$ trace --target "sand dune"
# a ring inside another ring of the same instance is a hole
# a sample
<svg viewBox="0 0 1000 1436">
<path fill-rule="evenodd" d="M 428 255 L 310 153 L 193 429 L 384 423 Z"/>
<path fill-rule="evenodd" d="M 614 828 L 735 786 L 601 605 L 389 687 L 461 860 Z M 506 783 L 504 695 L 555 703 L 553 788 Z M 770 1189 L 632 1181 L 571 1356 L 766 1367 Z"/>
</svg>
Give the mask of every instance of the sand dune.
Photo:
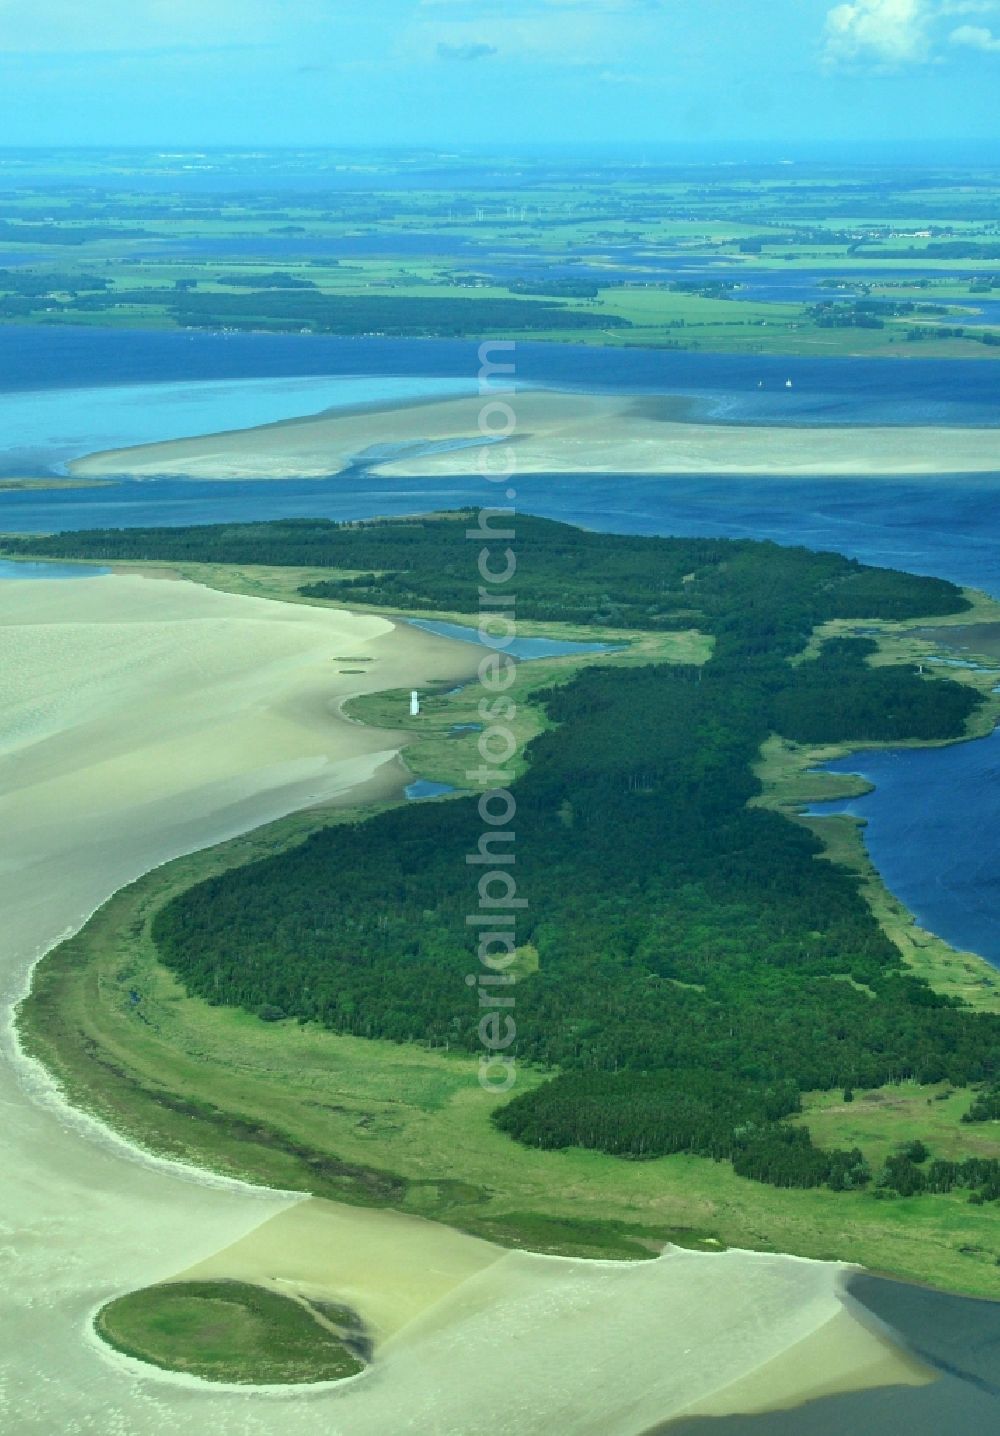
<svg viewBox="0 0 1000 1436">
<path fill-rule="evenodd" d="M 528 390 L 514 398 L 516 466 L 519 473 L 583 472 L 669 474 L 879 475 L 994 471 L 1000 464 L 1000 431 L 988 429 L 924 427 L 766 427 L 679 422 L 677 400 Z M 375 472 L 403 477 L 474 473 L 477 457 L 468 446 L 483 442 L 479 424 L 483 400 L 463 398 L 417 405 L 325 415 L 253 429 L 99 453 L 76 460 L 69 468 L 74 477 L 168 474 L 205 479 L 320 477 L 339 472 L 362 456 Z M 486 421 L 495 428 L 504 421 L 497 412 Z"/>
<path fill-rule="evenodd" d="M 512 1253 L 400 1214 L 341 1207 L 246 1187 L 148 1158 L 66 1106 L 43 1072 L 20 1056 L 7 1027 L 0 1070 L 0 1241 L 6 1278 L 0 1287 L 0 1427 L 16 1436 L 72 1432 L 119 1436 L 174 1436 L 207 1429 L 215 1436 L 374 1436 L 410 1432 L 425 1436 L 631 1435 L 751 1374 L 816 1332 L 827 1332 L 820 1364 L 847 1386 L 870 1370 L 868 1338 L 851 1323 L 851 1349 L 840 1361 L 831 1323 L 842 1313 L 839 1267 L 777 1256 L 677 1253 L 643 1264 L 585 1263 Z M 135 576 L 0 584 L 0 904 L 0 990 L 7 1013 L 23 990 L 32 960 L 115 889 L 154 864 L 316 800 L 346 797 L 360 780 L 400 781 L 392 759 L 400 738 L 338 720 L 336 702 L 349 688 L 407 686 L 468 671 L 468 649 L 376 618 L 284 605 Z M 196 1268 L 347 1299 L 368 1319 L 379 1341 L 378 1360 L 366 1375 L 336 1390 L 253 1395 L 151 1372 L 101 1347 L 89 1333 L 93 1311 L 113 1295 Z M 361 675 L 340 675 L 334 655 L 364 653 L 374 660 Z M 882 1380 L 913 1379 L 909 1367 L 897 1363 L 879 1373 Z"/>
</svg>

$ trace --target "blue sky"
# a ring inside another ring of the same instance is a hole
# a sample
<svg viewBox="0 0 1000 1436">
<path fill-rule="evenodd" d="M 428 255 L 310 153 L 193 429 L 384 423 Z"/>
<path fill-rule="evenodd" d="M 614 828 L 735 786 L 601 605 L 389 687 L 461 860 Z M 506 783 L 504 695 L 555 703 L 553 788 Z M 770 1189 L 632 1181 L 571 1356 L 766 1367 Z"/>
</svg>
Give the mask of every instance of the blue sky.
<svg viewBox="0 0 1000 1436">
<path fill-rule="evenodd" d="M 575 0 L 218 0 L 0 0 L 0 144 L 410 144 L 507 146 L 531 142 L 608 142 L 638 147 L 706 140 L 724 146 L 763 142 L 799 151 L 813 143 L 995 138 L 1000 114 L 1000 0 Z"/>
</svg>

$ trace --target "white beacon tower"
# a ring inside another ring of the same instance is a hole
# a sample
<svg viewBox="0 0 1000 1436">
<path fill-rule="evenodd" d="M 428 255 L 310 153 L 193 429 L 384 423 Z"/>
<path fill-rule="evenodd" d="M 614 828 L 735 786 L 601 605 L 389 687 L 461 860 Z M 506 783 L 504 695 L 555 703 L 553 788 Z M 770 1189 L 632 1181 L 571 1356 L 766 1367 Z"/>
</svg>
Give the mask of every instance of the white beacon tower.
<svg viewBox="0 0 1000 1436">
<path fill-rule="evenodd" d="M 410 716 L 417 716 L 420 711 L 420 702 L 417 690 L 412 690 L 410 696 Z"/>
</svg>

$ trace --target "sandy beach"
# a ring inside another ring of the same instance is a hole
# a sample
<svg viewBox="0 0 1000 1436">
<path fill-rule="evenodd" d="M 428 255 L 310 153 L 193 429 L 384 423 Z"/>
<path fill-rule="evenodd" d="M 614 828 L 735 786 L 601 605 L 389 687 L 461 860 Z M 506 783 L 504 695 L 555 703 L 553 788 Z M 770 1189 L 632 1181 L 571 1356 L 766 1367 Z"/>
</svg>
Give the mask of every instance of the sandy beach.
<svg viewBox="0 0 1000 1436">
<path fill-rule="evenodd" d="M 386 1431 L 457 1436 L 558 1431 L 561 1436 L 633 1436 L 700 1401 L 716 1410 L 741 1409 L 739 1384 L 815 1335 L 817 1359 L 785 1366 L 783 1400 L 830 1382 L 841 1388 L 926 1379 L 845 1313 L 839 1265 L 735 1251 L 712 1255 L 674 1250 L 646 1263 L 583 1262 L 512 1252 L 411 1217 L 253 1189 L 144 1156 L 65 1104 L 41 1070 L 21 1057 L 5 1022 L 0 1079 L 3 1282 L 0 1309 L 5 1338 L 0 1377 L 0 1423 L 15 1436 L 68 1432 L 163 1436 L 207 1428 L 218 1436 L 276 1436 L 293 1425 L 298 1436 L 385 1436 Z M 398 734 L 348 724 L 335 711 L 345 692 L 464 676 L 471 664 L 466 647 L 382 619 L 223 594 L 186 583 L 112 576 L 71 582 L 0 583 L 0 818 L 2 822 L 0 976 L 6 1018 L 24 990 L 33 960 L 119 886 L 158 863 L 313 802 L 345 800 L 372 780 L 399 788 Z M 255 1396 L 142 1369 L 98 1345 L 88 1330 L 94 1309 L 116 1294 L 193 1271 L 236 1276 L 349 1301 L 365 1317 L 377 1339 L 377 1362 L 366 1375 L 338 1389 Z M 363 675 L 341 673 L 338 658 L 350 654 L 372 658 Z"/>
<path fill-rule="evenodd" d="M 718 425 L 680 421 L 681 405 L 677 399 L 526 390 L 514 398 L 513 456 L 519 473 L 764 474 L 790 477 L 990 472 L 1000 464 L 1000 432 L 994 429 L 926 427 L 807 427 Z M 165 475 L 211 480 L 321 477 L 335 474 L 360 461 L 379 474 L 403 477 L 434 477 L 474 472 L 478 456 L 468 446 L 481 444 L 480 417 L 483 399 L 458 399 L 323 415 L 250 429 L 99 453 L 75 460 L 68 468 L 74 478 Z M 506 423 L 499 410 L 485 421 L 495 429 Z"/>
</svg>

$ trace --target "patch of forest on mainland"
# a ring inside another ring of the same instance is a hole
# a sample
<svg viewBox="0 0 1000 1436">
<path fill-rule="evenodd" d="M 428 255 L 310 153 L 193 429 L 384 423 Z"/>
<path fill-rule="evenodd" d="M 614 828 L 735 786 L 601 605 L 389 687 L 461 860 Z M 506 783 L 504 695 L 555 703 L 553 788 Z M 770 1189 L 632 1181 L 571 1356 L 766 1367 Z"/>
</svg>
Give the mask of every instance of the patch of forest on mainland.
<svg viewBox="0 0 1000 1436">
<path fill-rule="evenodd" d="M 137 307 L 160 309 L 181 327 L 290 331 L 348 335 L 380 334 L 401 337 L 453 337 L 491 333 L 620 328 L 631 328 L 629 320 L 615 314 L 579 309 L 554 300 L 517 298 L 342 294 L 320 293 L 310 286 L 284 284 L 243 293 L 226 293 L 181 289 L 135 288 L 111 294 L 80 295 L 64 304 L 66 312 L 133 310 Z"/>
<path fill-rule="evenodd" d="M 872 666 L 869 638 L 831 638 L 795 664 L 816 625 L 832 618 L 893 619 L 961 611 L 967 602 L 952 584 L 867 567 L 838 556 L 756 542 L 618 537 L 517 517 L 519 610 L 608 624 L 611 614 L 636 627 L 698 626 L 716 640 L 707 665 L 593 666 L 541 697 L 553 726 L 528 747 L 529 771 L 516 783 L 516 880 L 524 908 L 517 940 L 538 955 L 516 985 L 517 1058 L 550 1070 L 552 1078 L 499 1108 L 494 1119 L 515 1140 L 542 1147 L 584 1146 L 635 1159 L 682 1151 L 728 1160 L 745 1176 L 782 1186 L 858 1188 L 874 1180 L 894 1191 L 966 1190 L 978 1201 L 1000 1197 L 1000 1163 L 990 1160 L 931 1162 L 919 1151 L 896 1154 L 874 1175 L 860 1151 L 820 1149 L 792 1118 L 805 1091 L 866 1088 L 903 1080 L 992 1086 L 1000 1077 L 1000 1019 L 938 994 L 910 970 L 872 915 L 852 872 L 818 859 L 822 845 L 807 829 L 748 802 L 761 790 L 752 765 L 770 732 L 804 743 L 956 739 L 980 700 L 968 687 L 903 665 Z M 194 995 L 274 1019 L 294 1018 L 358 1036 L 478 1051 L 480 1013 L 465 978 L 477 969 L 476 941 L 464 919 L 476 897 L 465 855 L 476 852 L 482 826 L 473 797 L 393 809 L 353 825 L 323 829 L 290 851 L 216 877 L 184 892 L 158 913 L 153 930 L 160 957 Z M 348 588 L 375 601 L 392 575 L 395 602 L 469 611 L 479 604 L 475 555 L 455 517 L 480 521 L 472 513 L 359 525 L 301 522 L 57 536 L 40 551 L 61 555 L 305 564 L 367 571 Z M 348 597 L 338 578 L 330 596 Z"/>
</svg>

